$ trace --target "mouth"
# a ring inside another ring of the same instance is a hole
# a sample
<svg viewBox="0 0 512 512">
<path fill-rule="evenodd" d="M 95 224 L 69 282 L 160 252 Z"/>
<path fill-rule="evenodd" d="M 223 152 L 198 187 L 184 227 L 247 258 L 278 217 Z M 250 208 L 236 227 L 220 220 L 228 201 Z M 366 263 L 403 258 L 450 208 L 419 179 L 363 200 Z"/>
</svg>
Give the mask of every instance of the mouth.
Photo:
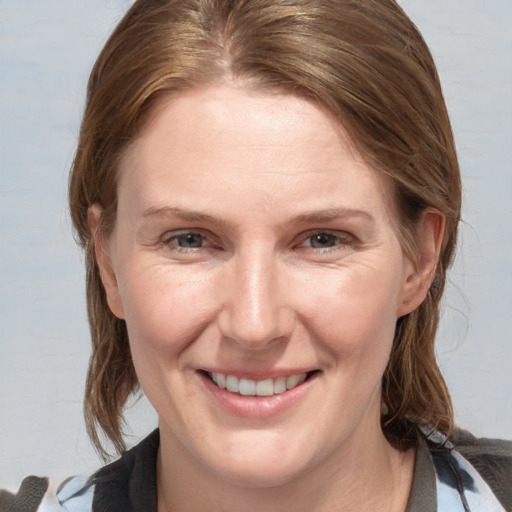
<svg viewBox="0 0 512 512">
<path fill-rule="evenodd" d="M 319 371 L 315 370 L 286 376 L 279 376 L 275 378 L 269 378 L 261 380 L 255 380 L 247 378 L 240 378 L 234 375 L 211 372 L 204 372 L 205 375 L 218 387 L 231 393 L 246 396 L 252 396 L 267 397 L 275 395 L 279 395 L 298 387 L 311 378 Z"/>
</svg>

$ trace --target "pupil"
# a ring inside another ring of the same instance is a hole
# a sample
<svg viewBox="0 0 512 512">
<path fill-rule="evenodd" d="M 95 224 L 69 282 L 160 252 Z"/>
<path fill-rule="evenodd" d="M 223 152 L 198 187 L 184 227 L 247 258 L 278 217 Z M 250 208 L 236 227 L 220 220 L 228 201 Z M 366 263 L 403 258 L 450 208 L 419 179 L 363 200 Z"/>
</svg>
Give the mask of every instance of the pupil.
<svg viewBox="0 0 512 512">
<path fill-rule="evenodd" d="M 202 246 L 202 239 L 201 235 L 197 234 L 187 234 L 180 237 L 179 236 L 178 242 L 180 247 L 194 248 L 198 248 Z"/>
<path fill-rule="evenodd" d="M 312 241 L 312 246 L 318 248 L 333 247 L 336 242 L 336 236 L 326 233 L 322 233 L 313 236 Z"/>
</svg>

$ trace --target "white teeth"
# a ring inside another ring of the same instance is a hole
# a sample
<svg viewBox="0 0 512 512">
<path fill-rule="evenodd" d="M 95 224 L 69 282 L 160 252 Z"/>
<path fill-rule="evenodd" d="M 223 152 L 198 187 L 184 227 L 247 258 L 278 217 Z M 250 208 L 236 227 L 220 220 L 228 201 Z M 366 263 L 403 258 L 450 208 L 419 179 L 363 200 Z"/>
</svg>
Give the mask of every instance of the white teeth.
<svg viewBox="0 0 512 512">
<path fill-rule="evenodd" d="M 305 374 L 302 374 L 298 375 L 293 375 L 288 377 L 286 381 L 286 386 L 288 390 L 292 389 L 305 380 L 306 375 Z"/>
<path fill-rule="evenodd" d="M 239 379 L 232 375 L 226 375 L 218 373 L 209 373 L 211 380 L 219 386 L 233 393 L 237 393 L 248 396 L 271 396 L 275 394 L 280 394 L 297 386 L 304 382 L 307 376 L 306 372 L 286 377 L 282 376 L 272 379 L 271 378 L 258 381 L 243 378 Z"/>
<path fill-rule="evenodd" d="M 231 392 L 236 393 L 239 391 L 239 379 L 234 376 L 230 375 L 226 377 L 226 389 Z"/>
<path fill-rule="evenodd" d="M 279 394 L 284 392 L 287 390 L 286 385 L 286 377 L 278 377 L 274 382 L 274 392 L 275 394 Z"/>
<path fill-rule="evenodd" d="M 212 376 L 215 375 L 217 376 L 217 381 L 213 381 L 216 382 L 218 386 L 225 389 L 226 387 L 226 379 L 224 375 L 222 374 L 212 374 Z"/>
<path fill-rule="evenodd" d="M 256 382 L 252 380 L 245 379 L 241 378 L 239 382 L 239 388 L 238 390 L 240 394 L 245 395 L 252 395 L 252 396 L 256 394 Z"/>
<path fill-rule="evenodd" d="M 272 379 L 267 379 L 265 380 L 257 381 L 255 388 L 256 395 L 259 396 L 270 396 L 274 394 L 274 384 Z"/>
</svg>

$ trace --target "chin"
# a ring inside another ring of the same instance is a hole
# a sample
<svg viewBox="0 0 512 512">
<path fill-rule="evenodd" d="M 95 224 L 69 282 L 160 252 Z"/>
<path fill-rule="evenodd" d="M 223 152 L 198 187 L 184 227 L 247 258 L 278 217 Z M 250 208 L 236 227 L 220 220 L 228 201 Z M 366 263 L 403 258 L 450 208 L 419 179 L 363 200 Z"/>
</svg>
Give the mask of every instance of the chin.
<svg viewBox="0 0 512 512">
<path fill-rule="evenodd" d="M 296 436 L 288 434 L 265 433 L 260 431 L 253 431 L 254 435 L 250 435 L 243 442 L 239 439 L 228 447 L 222 446 L 215 452 L 213 459 L 211 453 L 205 454 L 208 460 L 203 459 L 202 467 L 218 478 L 233 485 L 250 488 L 267 488 L 280 487 L 298 479 L 304 474 L 309 472 L 315 465 L 313 454 L 306 448 L 308 443 L 299 442 Z M 297 441 L 290 445 L 290 439 Z"/>
<path fill-rule="evenodd" d="M 216 473 L 220 479 L 240 487 L 259 489 L 281 487 L 299 479 L 301 475 L 307 472 L 307 465 L 300 465 L 272 460 L 266 461 L 261 457 L 256 456 L 252 459 L 243 459 L 226 461 L 225 465 L 215 468 Z"/>
</svg>

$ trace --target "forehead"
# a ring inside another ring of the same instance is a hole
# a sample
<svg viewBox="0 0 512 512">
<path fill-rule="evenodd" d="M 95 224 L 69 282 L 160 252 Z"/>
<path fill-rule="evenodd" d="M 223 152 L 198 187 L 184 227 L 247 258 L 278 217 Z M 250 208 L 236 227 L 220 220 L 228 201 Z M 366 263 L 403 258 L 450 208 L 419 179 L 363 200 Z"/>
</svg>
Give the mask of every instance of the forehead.
<svg viewBox="0 0 512 512">
<path fill-rule="evenodd" d="M 255 208 L 277 206 L 283 210 L 283 201 L 294 201 L 299 204 L 332 201 L 334 192 L 351 184 L 352 198 L 348 193 L 343 197 L 347 207 L 361 208 L 362 203 L 375 202 L 375 195 L 385 196 L 386 203 L 391 203 L 387 179 L 372 170 L 355 147 L 345 129 L 316 104 L 302 97 L 284 93 L 266 93 L 228 85 L 186 91 L 174 98 L 163 101 L 157 106 L 138 136 L 129 147 L 121 161 L 119 192 L 120 196 L 129 192 L 149 207 L 158 207 L 158 203 L 175 202 L 177 198 L 193 198 L 198 203 L 208 204 L 215 193 L 254 199 Z"/>
<path fill-rule="evenodd" d="M 345 128 L 318 104 L 304 97 L 279 90 L 262 90 L 252 86 L 244 86 L 227 83 L 220 85 L 206 86 L 185 90 L 172 97 L 160 100 L 152 110 L 130 147 L 136 146 L 142 139 L 148 140 L 157 136 L 167 136 L 185 149 L 189 149 L 200 136 L 204 151 L 209 149 L 209 142 L 213 141 L 216 148 L 222 140 L 230 145 L 237 143 L 241 146 L 249 147 L 253 142 L 263 144 L 270 142 L 274 145 L 276 133 L 283 144 L 305 142 L 312 144 L 339 145 L 352 152 L 354 157 L 362 160 Z"/>
</svg>

